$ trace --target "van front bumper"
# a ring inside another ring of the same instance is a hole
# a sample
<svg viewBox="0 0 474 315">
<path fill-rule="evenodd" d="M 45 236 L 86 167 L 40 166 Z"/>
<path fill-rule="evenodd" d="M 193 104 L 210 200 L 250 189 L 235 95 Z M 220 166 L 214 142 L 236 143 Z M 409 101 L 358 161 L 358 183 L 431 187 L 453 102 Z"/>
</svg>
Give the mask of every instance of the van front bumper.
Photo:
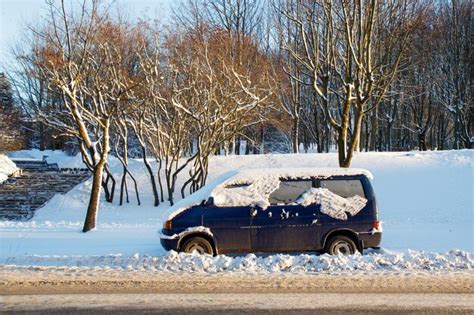
<svg viewBox="0 0 474 315">
<path fill-rule="evenodd" d="M 176 234 L 174 234 L 172 230 L 162 229 L 160 235 L 160 242 L 163 248 L 168 251 L 173 250 L 177 251 L 178 249 L 179 236 Z"/>
<path fill-rule="evenodd" d="M 177 251 L 178 249 L 178 238 L 173 239 L 167 238 L 162 238 L 164 237 L 160 238 L 160 242 L 163 248 L 168 251 L 173 250 Z"/>
</svg>

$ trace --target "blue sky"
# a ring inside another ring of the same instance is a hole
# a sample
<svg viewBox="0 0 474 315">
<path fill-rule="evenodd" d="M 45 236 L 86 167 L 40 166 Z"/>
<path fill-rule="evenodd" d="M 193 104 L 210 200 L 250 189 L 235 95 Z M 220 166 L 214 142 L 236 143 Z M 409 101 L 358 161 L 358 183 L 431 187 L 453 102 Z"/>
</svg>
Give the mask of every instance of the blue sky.
<svg viewBox="0 0 474 315">
<path fill-rule="evenodd" d="M 44 0 L 0 0 L 0 72 L 10 66 L 14 61 L 11 55 L 11 47 L 21 42 L 21 38 L 26 34 L 24 32 L 27 24 L 36 25 L 41 22 L 41 17 L 47 13 L 47 6 Z M 135 18 L 144 15 L 153 18 L 169 18 L 171 10 L 171 4 L 177 2 L 172 0 L 116 0 L 117 6 L 132 18 Z M 75 4 L 76 0 L 66 0 Z M 105 0 L 105 3 L 112 2 Z"/>
</svg>

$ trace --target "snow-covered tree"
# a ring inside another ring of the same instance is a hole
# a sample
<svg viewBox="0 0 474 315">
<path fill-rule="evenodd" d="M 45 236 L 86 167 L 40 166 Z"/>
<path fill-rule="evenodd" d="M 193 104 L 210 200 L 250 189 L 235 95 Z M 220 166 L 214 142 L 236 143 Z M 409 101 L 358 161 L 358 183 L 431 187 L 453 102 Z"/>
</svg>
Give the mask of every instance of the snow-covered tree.
<svg viewBox="0 0 474 315">
<path fill-rule="evenodd" d="M 62 103 L 61 110 L 54 112 L 39 112 L 45 122 L 77 140 L 83 161 L 93 174 L 92 188 L 83 231 L 86 232 L 95 228 L 101 192 L 101 187 L 108 188 L 109 178 L 112 182 L 112 187 L 106 196 L 110 202 L 113 198 L 115 182 L 108 168 L 108 156 L 111 149 L 111 133 L 113 121 L 118 118 L 123 107 L 135 97 L 133 89 L 137 86 L 133 72 L 135 57 L 133 42 L 134 30 L 126 23 L 115 21 L 102 12 L 97 1 L 92 1 L 88 7 L 85 2 L 78 14 L 68 13 L 65 2 L 61 1 L 58 5 L 51 3 L 49 20 L 50 25 L 39 32 L 39 38 L 43 40 L 40 49 L 33 51 L 34 58 L 40 69 L 40 73 L 49 88 L 60 92 Z M 104 172 L 107 176 L 104 181 Z"/>
</svg>

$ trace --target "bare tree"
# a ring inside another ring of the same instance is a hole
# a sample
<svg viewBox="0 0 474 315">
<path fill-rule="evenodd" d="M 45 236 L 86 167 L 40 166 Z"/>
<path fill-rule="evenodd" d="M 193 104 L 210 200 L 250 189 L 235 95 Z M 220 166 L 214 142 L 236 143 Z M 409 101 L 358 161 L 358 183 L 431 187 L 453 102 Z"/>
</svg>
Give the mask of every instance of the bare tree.
<svg viewBox="0 0 474 315">
<path fill-rule="evenodd" d="M 45 122 L 77 140 L 83 161 L 93 174 L 92 188 L 83 231 L 86 232 L 95 228 L 102 184 L 106 186 L 109 179 L 113 180 L 112 189 L 109 198 L 113 198 L 114 180 L 107 165 L 107 161 L 110 148 L 110 134 L 113 121 L 136 84 L 127 73 L 130 54 L 126 55 L 121 47 L 123 36 L 127 31 L 125 26 L 116 24 L 104 13 L 99 13 L 99 5 L 97 1 L 91 1 L 89 8 L 84 1 L 78 14 L 69 14 L 63 0 L 57 7 L 55 3 L 50 3 L 49 26 L 37 33 L 38 38 L 42 40 L 41 49 L 33 51 L 34 59 L 49 89 L 60 92 L 62 99 L 62 111 L 53 113 L 39 112 Z M 108 175 L 105 181 L 103 175 L 105 171 Z"/>
<path fill-rule="evenodd" d="M 339 161 L 340 167 L 350 167 L 354 152 L 359 149 L 362 124 L 363 118 L 380 104 L 396 75 L 414 23 L 412 15 L 417 6 L 405 1 L 389 2 L 365 1 L 342 1 L 296 1 L 281 12 L 290 23 L 294 23 L 299 29 L 299 33 L 303 47 L 302 51 L 290 45 L 283 45 L 290 55 L 304 67 L 309 74 L 314 92 L 318 95 L 325 111 L 325 117 L 337 134 Z M 333 107 L 332 103 L 340 103 L 338 107 Z"/>
<path fill-rule="evenodd" d="M 472 24 L 472 1 L 454 0 L 441 3 L 440 14 L 440 21 L 434 26 L 440 28 L 442 38 L 437 56 L 435 57 L 438 65 L 439 73 L 443 79 L 436 82 L 441 94 L 445 96 L 441 99 L 444 105 L 453 118 L 454 122 L 453 130 L 454 136 L 453 148 L 458 149 L 462 147 L 471 148 L 473 143 L 471 136 L 473 131 L 474 110 L 473 110 L 471 89 L 472 83 L 472 74 L 470 71 L 472 60 L 471 32 Z"/>
</svg>

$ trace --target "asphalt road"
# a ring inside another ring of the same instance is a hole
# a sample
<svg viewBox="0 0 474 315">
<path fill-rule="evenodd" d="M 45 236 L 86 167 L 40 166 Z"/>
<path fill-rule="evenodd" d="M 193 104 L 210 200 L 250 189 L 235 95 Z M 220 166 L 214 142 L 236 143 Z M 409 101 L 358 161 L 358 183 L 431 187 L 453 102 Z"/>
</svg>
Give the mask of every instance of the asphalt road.
<svg viewBox="0 0 474 315">
<path fill-rule="evenodd" d="M 206 294 L 72 294 L 50 295 L 17 295 L 1 296 L 1 304 L 2 314 L 24 313 L 47 314 L 73 313 L 78 314 L 135 314 L 146 313 L 169 314 L 261 314 L 329 314 L 376 314 L 380 313 L 407 314 L 472 314 L 474 310 L 474 294 L 446 294 L 394 293 L 390 294 L 334 293 L 262 293 L 258 294 L 246 293 L 208 293 Z"/>
<path fill-rule="evenodd" d="M 111 269 L 44 267 L 31 268 L 3 267 L 0 271 L 0 314 L 141 314 L 145 313 L 162 314 L 308 314 L 378 314 L 382 313 L 403 314 L 474 314 L 474 273 L 469 270 L 462 272 L 344 272 L 336 274 L 308 274 L 302 273 L 258 274 L 240 273 L 218 274 L 155 272 L 151 270 L 131 271 Z"/>
</svg>

